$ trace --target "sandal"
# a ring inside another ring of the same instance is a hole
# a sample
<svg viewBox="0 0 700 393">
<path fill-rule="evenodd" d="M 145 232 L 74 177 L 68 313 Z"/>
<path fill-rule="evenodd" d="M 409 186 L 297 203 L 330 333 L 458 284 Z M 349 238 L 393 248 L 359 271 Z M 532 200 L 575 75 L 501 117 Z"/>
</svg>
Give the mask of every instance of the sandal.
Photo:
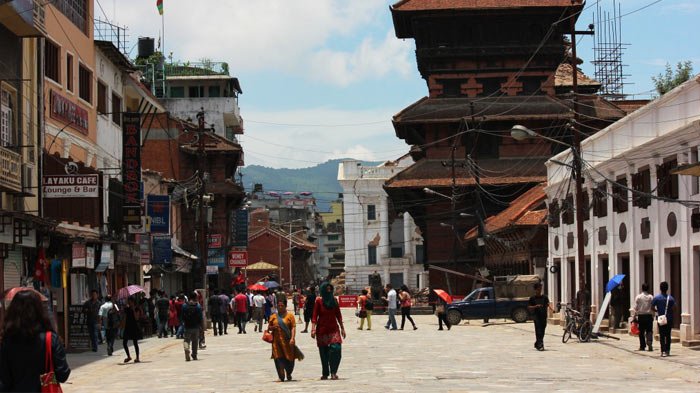
<svg viewBox="0 0 700 393">
<path fill-rule="evenodd" d="M 134 361 L 134 363 L 140 363 L 139 357 L 138 359 L 137 357 Z"/>
<path fill-rule="evenodd" d="M 126 363 L 127 363 L 132 360 L 130 357 L 126 357 L 128 358 L 125 358 L 123 362 Z"/>
<path fill-rule="evenodd" d="M 331 377 L 332 380 L 338 380 L 339 378 L 337 374 L 333 374 Z"/>
<path fill-rule="evenodd" d="M 319 379 L 322 380 L 327 380 L 328 378 L 328 376 L 323 376 Z"/>
</svg>

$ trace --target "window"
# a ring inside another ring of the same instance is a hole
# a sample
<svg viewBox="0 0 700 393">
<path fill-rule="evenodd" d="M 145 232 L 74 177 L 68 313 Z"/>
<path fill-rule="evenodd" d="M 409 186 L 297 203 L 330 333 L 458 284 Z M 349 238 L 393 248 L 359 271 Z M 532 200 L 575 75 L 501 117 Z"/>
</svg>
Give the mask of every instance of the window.
<svg viewBox="0 0 700 393">
<path fill-rule="evenodd" d="M 422 245 L 416 245 L 415 248 L 415 253 L 416 263 L 419 264 L 424 263 L 425 260 L 424 255 L 424 246 Z"/>
<path fill-rule="evenodd" d="M 328 241 L 335 241 L 339 240 L 339 235 L 328 235 Z"/>
<path fill-rule="evenodd" d="M 562 205 L 562 212 L 561 219 L 564 224 L 573 224 L 574 220 L 574 202 L 573 195 L 568 194 Z"/>
<path fill-rule="evenodd" d="M 588 190 L 586 189 L 587 190 L 583 190 L 582 197 L 582 206 L 583 204 L 582 214 L 583 220 L 586 221 L 590 219 L 590 199 Z"/>
<path fill-rule="evenodd" d="M 333 253 L 333 252 L 337 251 L 338 247 L 328 247 L 328 251 L 329 253 Z"/>
<path fill-rule="evenodd" d="M 66 54 L 66 87 L 68 91 L 73 92 L 74 90 L 74 85 L 73 56 L 69 54 Z"/>
<path fill-rule="evenodd" d="M 368 246 L 368 264 L 371 265 L 376 265 L 377 263 L 377 259 L 376 246 Z"/>
<path fill-rule="evenodd" d="M 16 118 L 16 97 L 14 92 L 8 89 L 3 86 L 0 90 L 0 145 L 5 147 L 14 145 L 15 132 L 16 128 L 15 124 Z"/>
<path fill-rule="evenodd" d="M 403 248 L 401 247 L 391 247 L 390 252 L 391 258 L 399 258 L 403 257 Z"/>
<path fill-rule="evenodd" d="M 44 54 L 45 58 L 44 75 L 54 81 L 60 84 L 60 49 L 58 46 L 47 40 L 45 42 L 45 52 Z"/>
<path fill-rule="evenodd" d="M 691 195 L 695 195 L 700 193 L 700 178 L 696 176 L 690 176 L 691 182 Z M 694 147 L 691 151 L 690 158 L 691 164 L 696 164 L 700 161 L 699 156 L 698 147 Z"/>
<path fill-rule="evenodd" d="M 99 114 L 107 114 L 107 86 L 99 80 L 97 83 L 97 110 Z"/>
<path fill-rule="evenodd" d="M 594 216 L 599 217 L 607 217 L 607 183 L 602 183 L 597 186 L 593 193 L 593 212 Z"/>
<path fill-rule="evenodd" d="M 559 201 L 555 198 L 549 206 L 549 212 L 548 216 L 549 224 L 552 228 L 558 228 L 560 225 L 560 212 Z"/>
<path fill-rule="evenodd" d="M 202 86 L 190 86 L 188 89 L 188 97 L 193 98 L 203 97 L 203 90 L 204 90 Z"/>
<path fill-rule="evenodd" d="M 173 86 L 175 87 L 170 87 L 170 97 L 173 98 L 184 98 L 185 96 L 185 91 L 183 86 Z"/>
<path fill-rule="evenodd" d="M 209 86 L 208 89 L 208 97 L 213 97 L 211 98 L 219 97 L 221 96 L 220 91 L 220 87 L 218 86 Z"/>
<path fill-rule="evenodd" d="M 88 33 L 87 29 L 88 25 L 87 21 L 88 13 L 88 0 L 51 0 L 50 2 L 74 24 L 82 32 L 87 35 Z"/>
<path fill-rule="evenodd" d="M 636 206 L 645 209 L 651 204 L 651 180 L 649 167 L 645 169 L 641 170 L 636 174 L 632 175 L 632 188 L 635 192 L 632 199 L 633 201 L 633 206 Z"/>
<path fill-rule="evenodd" d="M 628 198 L 627 181 L 626 177 L 622 176 L 617 178 L 612 188 L 613 196 L 613 211 L 618 213 L 627 212 L 628 210 Z"/>
<path fill-rule="evenodd" d="M 376 220 L 376 206 L 374 205 L 368 205 L 367 210 L 367 219 L 370 220 Z"/>
<path fill-rule="evenodd" d="M 449 98 L 454 97 L 461 97 L 461 84 L 467 81 L 461 79 L 444 79 L 437 82 L 442 84 L 442 92 L 441 97 Z"/>
<path fill-rule="evenodd" d="M 111 102 L 112 110 L 111 108 L 112 121 L 117 125 L 121 126 L 122 99 L 112 91 L 112 98 Z"/>
<path fill-rule="evenodd" d="M 79 97 L 88 103 L 92 103 L 92 72 L 86 68 L 81 64 L 79 67 L 79 75 L 78 73 L 79 81 Z"/>
<path fill-rule="evenodd" d="M 657 194 L 659 197 L 673 199 L 678 199 L 678 175 L 671 174 L 670 171 L 677 167 L 677 161 L 675 157 L 661 165 L 657 166 Z"/>
</svg>

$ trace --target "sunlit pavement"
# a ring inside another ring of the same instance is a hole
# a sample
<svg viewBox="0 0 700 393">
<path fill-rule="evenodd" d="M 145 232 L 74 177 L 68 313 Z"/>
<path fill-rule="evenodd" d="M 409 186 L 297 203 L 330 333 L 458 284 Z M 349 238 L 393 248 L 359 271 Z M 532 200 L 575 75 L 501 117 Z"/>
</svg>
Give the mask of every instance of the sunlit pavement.
<svg viewBox="0 0 700 393">
<path fill-rule="evenodd" d="M 228 335 L 216 337 L 207 332 L 207 348 L 200 352 L 198 361 L 185 362 L 181 340 L 151 338 L 141 342 L 141 364 L 121 364 L 125 354 L 121 348 L 108 358 L 102 345 L 98 353 L 71 354 L 68 358 L 73 370 L 69 383 L 63 384 L 64 392 L 270 392 L 274 391 L 299 392 L 406 392 L 551 391 L 673 391 L 700 392 L 700 353 L 674 344 L 669 358 L 660 358 L 657 343 L 654 353 L 636 351 L 638 344 L 637 337 L 622 336 L 620 341 L 604 339 L 589 343 L 577 343 L 575 337 L 566 344 L 561 343 L 561 327 L 549 325 L 545 341 L 546 351 L 540 352 L 533 348 L 534 336 L 532 323 L 518 324 L 497 321 L 486 326 L 476 321 L 455 326 L 449 331 L 438 331 L 435 316 L 414 316 L 419 330 L 412 330 L 407 322 L 406 331 L 385 331 L 386 316 L 374 316 L 372 331 L 359 331 L 352 310 L 344 310 L 348 337 L 344 345 L 338 381 L 320 381 L 321 369 L 315 342 L 306 334 L 298 334 L 297 342 L 307 359 L 297 362 L 293 382 L 278 383 L 269 348 L 249 323 L 246 335 L 238 335 L 232 325 Z"/>
</svg>

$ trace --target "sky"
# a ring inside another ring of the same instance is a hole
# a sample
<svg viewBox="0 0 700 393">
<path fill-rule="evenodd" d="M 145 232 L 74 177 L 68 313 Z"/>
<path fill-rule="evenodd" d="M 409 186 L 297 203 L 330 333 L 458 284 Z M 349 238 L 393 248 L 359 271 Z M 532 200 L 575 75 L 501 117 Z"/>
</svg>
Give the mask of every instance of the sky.
<svg viewBox="0 0 700 393">
<path fill-rule="evenodd" d="M 165 53 L 173 52 L 173 60 L 196 61 L 204 58 L 228 63 L 232 75 L 239 78 L 244 93 L 238 98 L 246 132 L 240 139 L 244 149 L 246 165 L 295 168 L 312 166 L 334 158 L 351 158 L 376 161 L 395 159 L 407 152 L 409 147 L 395 135 L 391 122 L 392 115 L 428 94 L 426 83 L 417 72 L 413 41 L 396 39 L 389 8 L 396 0 L 164 0 Z M 688 60 L 695 62 L 695 73 L 700 72 L 700 47 L 697 43 L 700 0 L 616 0 L 622 9 L 622 42 L 629 44 L 623 56 L 627 85 L 624 92 L 647 98 L 654 88 L 651 77 L 663 72 L 665 64 Z M 136 54 L 135 44 L 138 36 L 160 37 L 162 21 L 156 7 L 156 0 L 100 0 L 94 15 L 128 27 L 133 58 Z M 593 37 L 583 36 L 578 41 L 579 55 L 584 61 L 583 72 L 593 76 Z M 579 18 L 577 28 L 584 31 L 593 20 L 596 0 L 587 0 L 588 9 Z M 613 0 L 599 0 L 602 9 L 612 12 Z"/>
</svg>

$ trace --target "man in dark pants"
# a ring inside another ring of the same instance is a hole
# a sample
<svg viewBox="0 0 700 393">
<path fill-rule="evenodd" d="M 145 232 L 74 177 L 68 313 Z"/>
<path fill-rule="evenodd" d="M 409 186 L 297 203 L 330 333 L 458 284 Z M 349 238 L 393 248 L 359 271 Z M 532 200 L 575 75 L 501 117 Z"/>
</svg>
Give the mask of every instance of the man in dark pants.
<svg viewBox="0 0 700 393">
<path fill-rule="evenodd" d="M 184 304 L 182 310 L 182 320 L 184 327 L 184 340 L 183 344 L 186 362 L 192 359 L 197 360 L 198 347 L 200 336 L 203 326 L 203 316 L 201 307 L 197 300 L 197 294 L 193 293 L 190 297 L 187 303 Z"/>
<path fill-rule="evenodd" d="M 666 281 L 660 283 L 660 294 L 655 296 L 652 301 L 652 305 L 657 314 L 657 322 L 660 339 L 661 357 L 670 356 L 671 338 L 671 329 L 673 325 L 673 309 L 675 305 L 675 299 L 668 293 L 669 285 Z M 659 316 L 663 315 L 667 318 L 667 323 L 663 325 L 659 323 Z"/>
<path fill-rule="evenodd" d="M 547 296 L 542 294 L 542 283 L 539 282 L 533 285 L 536 292 L 535 296 L 530 297 L 529 301 L 528 310 L 532 314 L 535 326 L 536 340 L 534 346 L 538 351 L 544 351 L 544 347 L 543 340 L 545 333 L 547 322 L 547 309 L 554 311 Z"/>
<path fill-rule="evenodd" d="M 98 291 L 93 289 L 91 292 L 91 298 L 84 303 L 83 310 L 86 316 L 87 327 L 90 336 L 91 348 L 93 352 L 97 352 L 98 340 L 98 336 L 101 335 L 101 330 L 98 324 L 99 311 L 101 304 L 98 298 Z"/>
<path fill-rule="evenodd" d="M 651 352 L 653 349 L 653 311 L 652 306 L 653 296 L 649 292 L 649 285 L 646 283 L 642 283 L 642 292 L 635 299 L 634 311 L 636 319 L 638 323 L 639 331 L 638 335 L 640 344 L 639 350 L 642 351 L 646 349 Z"/>
<path fill-rule="evenodd" d="M 213 291 L 213 295 L 209 297 L 208 303 L 208 307 L 213 330 L 215 336 L 219 335 L 223 335 L 223 326 L 221 318 L 221 300 L 219 296 L 220 293 L 218 289 Z"/>
</svg>

